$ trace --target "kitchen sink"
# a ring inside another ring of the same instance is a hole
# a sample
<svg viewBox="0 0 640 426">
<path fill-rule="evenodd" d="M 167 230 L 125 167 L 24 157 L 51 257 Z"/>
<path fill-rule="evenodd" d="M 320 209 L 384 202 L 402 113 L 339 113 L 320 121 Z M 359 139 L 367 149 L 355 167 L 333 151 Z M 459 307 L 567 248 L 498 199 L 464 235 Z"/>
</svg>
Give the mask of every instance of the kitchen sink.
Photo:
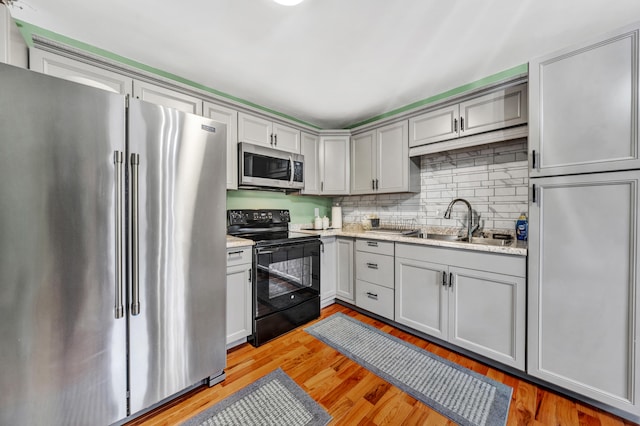
<svg viewBox="0 0 640 426">
<path fill-rule="evenodd" d="M 374 234 L 389 235 L 393 235 L 411 237 L 420 237 L 423 235 L 419 229 L 399 230 L 401 229 L 392 229 L 376 228 L 378 229 L 373 229 L 365 231 L 367 233 Z"/>
<path fill-rule="evenodd" d="M 425 238 L 427 239 L 431 239 L 443 241 L 451 241 L 462 242 L 466 242 L 466 238 L 459 236 L 455 235 L 441 234 L 427 234 Z"/>
<path fill-rule="evenodd" d="M 509 246 L 513 243 L 513 239 L 494 238 L 488 237 L 473 237 L 470 244 L 475 244 L 495 246 Z M 439 234 L 427 234 L 425 238 L 428 239 L 443 241 L 460 242 L 468 243 L 468 238 L 455 235 Z"/>
<path fill-rule="evenodd" d="M 500 239 L 480 237 L 472 237 L 471 244 L 478 244 L 496 246 L 509 246 L 513 243 L 513 239 Z"/>
</svg>

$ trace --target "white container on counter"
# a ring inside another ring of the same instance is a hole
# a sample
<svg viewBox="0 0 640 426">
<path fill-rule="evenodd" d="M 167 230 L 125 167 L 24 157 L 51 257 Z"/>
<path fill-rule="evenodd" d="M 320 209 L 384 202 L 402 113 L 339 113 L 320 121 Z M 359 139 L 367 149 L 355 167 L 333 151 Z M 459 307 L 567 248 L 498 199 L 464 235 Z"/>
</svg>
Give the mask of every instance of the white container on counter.
<svg viewBox="0 0 640 426">
<path fill-rule="evenodd" d="M 332 227 L 335 229 L 341 229 L 342 227 L 342 208 L 339 206 L 333 206 L 332 209 L 331 217 L 332 223 Z"/>
</svg>

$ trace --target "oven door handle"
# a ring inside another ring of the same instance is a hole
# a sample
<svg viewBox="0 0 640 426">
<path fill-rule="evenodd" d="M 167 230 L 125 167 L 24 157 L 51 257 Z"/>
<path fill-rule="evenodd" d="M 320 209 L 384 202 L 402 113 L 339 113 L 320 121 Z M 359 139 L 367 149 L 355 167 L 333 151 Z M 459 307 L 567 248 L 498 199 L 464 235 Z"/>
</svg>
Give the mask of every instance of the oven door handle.
<svg viewBox="0 0 640 426">
<path fill-rule="evenodd" d="M 269 254 L 273 253 L 278 250 L 274 250 L 262 248 L 256 248 L 256 253 L 261 254 Z"/>
</svg>

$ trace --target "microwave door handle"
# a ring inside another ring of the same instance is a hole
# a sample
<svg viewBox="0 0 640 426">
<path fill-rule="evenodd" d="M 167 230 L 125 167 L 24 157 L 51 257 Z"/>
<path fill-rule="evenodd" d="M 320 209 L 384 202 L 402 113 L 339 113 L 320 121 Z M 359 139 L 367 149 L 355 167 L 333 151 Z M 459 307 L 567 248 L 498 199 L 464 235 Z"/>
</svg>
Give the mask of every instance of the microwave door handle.
<svg viewBox="0 0 640 426">
<path fill-rule="evenodd" d="M 289 155 L 290 169 L 290 184 L 293 185 L 294 177 L 294 163 L 293 159 L 291 155 Z"/>
</svg>

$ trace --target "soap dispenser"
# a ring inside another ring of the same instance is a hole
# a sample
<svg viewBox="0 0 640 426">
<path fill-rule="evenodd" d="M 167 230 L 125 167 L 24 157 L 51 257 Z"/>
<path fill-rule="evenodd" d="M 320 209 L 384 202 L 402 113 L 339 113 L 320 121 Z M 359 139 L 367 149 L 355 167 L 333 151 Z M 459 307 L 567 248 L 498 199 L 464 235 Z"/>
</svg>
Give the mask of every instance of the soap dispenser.
<svg viewBox="0 0 640 426">
<path fill-rule="evenodd" d="M 527 217 L 525 213 L 522 213 L 519 217 L 516 223 L 516 234 L 517 240 L 525 241 L 527 240 L 528 226 L 528 221 Z"/>
</svg>

